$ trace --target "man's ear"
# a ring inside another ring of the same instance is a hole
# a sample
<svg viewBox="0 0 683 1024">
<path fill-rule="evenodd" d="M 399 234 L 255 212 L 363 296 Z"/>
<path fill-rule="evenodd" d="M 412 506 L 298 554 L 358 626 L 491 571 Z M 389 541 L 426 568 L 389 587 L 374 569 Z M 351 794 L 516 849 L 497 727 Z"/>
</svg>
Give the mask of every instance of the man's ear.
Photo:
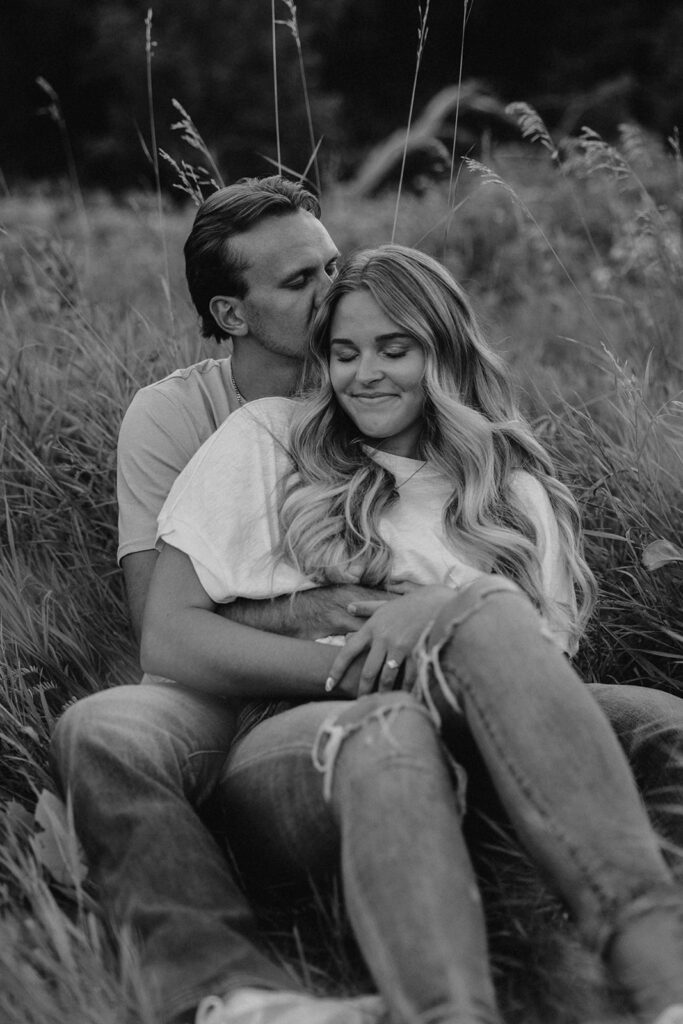
<svg viewBox="0 0 683 1024">
<path fill-rule="evenodd" d="M 209 303 L 210 312 L 220 327 L 231 336 L 242 336 L 248 333 L 248 326 L 244 317 L 243 301 L 238 298 L 226 296 L 214 296 Z"/>
</svg>

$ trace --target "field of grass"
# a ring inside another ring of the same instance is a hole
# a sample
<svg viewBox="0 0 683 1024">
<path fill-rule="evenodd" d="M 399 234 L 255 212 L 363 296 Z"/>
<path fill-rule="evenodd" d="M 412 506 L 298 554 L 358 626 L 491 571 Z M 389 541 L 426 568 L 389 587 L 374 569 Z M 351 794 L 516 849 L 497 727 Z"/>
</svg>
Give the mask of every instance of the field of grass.
<svg viewBox="0 0 683 1024">
<path fill-rule="evenodd" d="M 201 342 L 182 276 L 181 250 L 193 209 L 168 206 L 160 219 L 156 197 L 89 195 L 82 206 L 68 190 L 46 188 L 0 198 L 0 829 L 0 1020 L 9 1024 L 153 1024 L 129 940 L 110 933 L 73 869 L 70 885 L 56 885 L 39 862 L 33 812 L 37 795 L 48 783 L 46 753 L 49 732 L 64 705 L 85 693 L 138 677 L 120 574 L 116 567 L 115 444 L 121 416 L 136 388 L 212 352 Z M 629 129 L 615 149 L 590 136 L 565 148 L 555 163 L 544 145 L 498 149 L 461 172 L 453 211 L 444 185 L 402 199 L 395 240 L 424 248 L 444 259 L 471 294 L 495 345 L 509 360 L 525 393 L 526 408 L 583 506 L 588 556 L 602 589 L 600 606 L 578 658 L 586 679 L 645 683 L 683 693 L 683 166 L 678 152 Z M 502 996 L 510 1021 L 540 1024 L 612 1020 L 597 967 L 579 948 L 562 916 L 535 881 L 521 898 L 523 868 L 511 858 L 494 881 L 505 904 L 494 946 Z M 342 250 L 389 240 L 396 196 L 353 202 L 339 184 L 324 193 L 324 221 Z M 343 982 L 341 939 L 328 954 L 326 983 Z"/>
</svg>

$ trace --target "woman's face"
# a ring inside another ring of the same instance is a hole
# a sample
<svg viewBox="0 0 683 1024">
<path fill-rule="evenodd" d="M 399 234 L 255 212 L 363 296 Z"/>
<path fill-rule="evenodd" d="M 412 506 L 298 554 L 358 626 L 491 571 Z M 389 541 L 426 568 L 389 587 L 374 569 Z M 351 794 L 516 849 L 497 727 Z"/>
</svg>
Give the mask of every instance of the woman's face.
<svg viewBox="0 0 683 1024">
<path fill-rule="evenodd" d="M 338 302 L 331 321 L 329 367 L 331 384 L 340 405 L 370 443 L 386 452 L 407 457 L 416 457 L 422 427 L 424 398 L 422 383 L 426 359 L 420 344 L 386 315 L 366 289 L 344 294 Z"/>
</svg>

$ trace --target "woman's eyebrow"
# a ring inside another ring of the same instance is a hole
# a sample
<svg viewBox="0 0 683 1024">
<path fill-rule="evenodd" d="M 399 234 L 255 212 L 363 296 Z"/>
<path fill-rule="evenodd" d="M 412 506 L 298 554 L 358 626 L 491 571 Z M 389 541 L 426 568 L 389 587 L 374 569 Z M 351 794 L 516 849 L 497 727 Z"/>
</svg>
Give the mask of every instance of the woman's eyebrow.
<svg viewBox="0 0 683 1024">
<path fill-rule="evenodd" d="M 400 331 L 395 332 L 389 332 L 378 335 L 373 339 L 375 343 L 386 343 L 397 340 L 413 340 L 412 336 L 406 332 Z M 356 342 L 352 339 L 341 337 L 335 337 L 330 339 L 330 346 L 337 344 L 356 345 Z"/>
</svg>

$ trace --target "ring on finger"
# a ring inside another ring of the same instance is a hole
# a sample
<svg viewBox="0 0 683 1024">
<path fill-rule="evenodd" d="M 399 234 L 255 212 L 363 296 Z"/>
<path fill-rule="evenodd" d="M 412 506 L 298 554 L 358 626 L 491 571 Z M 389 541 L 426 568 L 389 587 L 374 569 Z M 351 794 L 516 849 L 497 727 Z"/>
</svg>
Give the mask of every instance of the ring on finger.
<svg viewBox="0 0 683 1024">
<path fill-rule="evenodd" d="M 386 660 L 385 664 L 387 668 L 393 671 L 397 670 L 399 666 L 399 662 L 394 658 L 390 658 Z"/>
</svg>

